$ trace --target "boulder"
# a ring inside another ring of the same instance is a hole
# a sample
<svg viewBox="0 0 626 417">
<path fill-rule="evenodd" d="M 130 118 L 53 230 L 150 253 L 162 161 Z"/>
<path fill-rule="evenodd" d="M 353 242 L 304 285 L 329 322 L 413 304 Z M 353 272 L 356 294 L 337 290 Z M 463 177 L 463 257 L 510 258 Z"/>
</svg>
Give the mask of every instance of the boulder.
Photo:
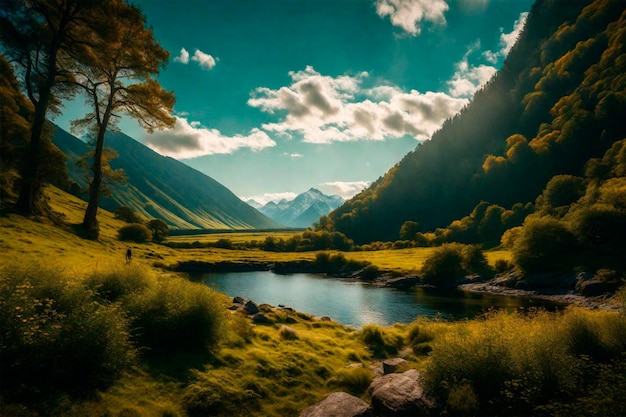
<svg viewBox="0 0 626 417">
<path fill-rule="evenodd" d="M 361 399 L 344 392 L 335 392 L 326 397 L 323 401 L 304 410 L 299 417 L 371 417 L 372 415 L 369 409 L 369 405 Z"/>
<path fill-rule="evenodd" d="M 273 321 L 266 316 L 262 313 L 256 313 L 252 318 L 252 322 L 255 324 L 273 324 Z"/>
<path fill-rule="evenodd" d="M 405 359 L 401 358 L 391 358 L 383 361 L 382 365 L 383 369 L 383 374 L 385 375 L 397 372 L 400 368 L 407 367 L 408 363 Z"/>
<path fill-rule="evenodd" d="M 420 381 L 420 375 L 419 371 L 413 369 L 400 374 L 395 373 L 386 375 L 375 379 L 369 386 L 368 391 L 371 397 L 371 404 L 374 415 L 383 417 L 428 416 L 433 406 L 432 401 L 425 397 L 424 391 Z"/>
<path fill-rule="evenodd" d="M 249 314 L 256 314 L 260 311 L 258 307 L 254 302 L 250 301 L 248 301 L 244 306 L 244 311 Z"/>
<path fill-rule="evenodd" d="M 390 279 L 386 281 L 384 285 L 388 287 L 401 288 L 411 287 L 423 282 L 419 276 L 411 275 L 413 276 L 406 276 L 395 278 Z"/>
<path fill-rule="evenodd" d="M 232 302 L 235 304 L 241 304 L 241 305 L 245 304 L 245 299 L 243 297 L 237 296 L 235 297 L 234 297 Z"/>
</svg>

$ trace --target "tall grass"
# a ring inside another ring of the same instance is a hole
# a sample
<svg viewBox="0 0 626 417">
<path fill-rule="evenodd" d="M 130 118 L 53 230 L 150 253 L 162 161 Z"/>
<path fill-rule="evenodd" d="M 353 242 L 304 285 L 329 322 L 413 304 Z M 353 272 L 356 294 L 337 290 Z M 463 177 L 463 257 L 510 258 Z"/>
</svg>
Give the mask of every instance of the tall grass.
<svg viewBox="0 0 626 417">
<path fill-rule="evenodd" d="M 517 415 L 529 415 L 538 413 L 550 404 L 567 403 L 581 393 L 580 387 L 603 383 L 597 372 L 589 372 L 589 364 L 609 364 L 621 358 L 626 349 L 626 316 L 608 312 L 592 312 L 580 309 L 571 309 L 560 315 L 540 311 L 532 314 L 507 313 L 503 312 L 489 314 L 481 319 L 455 325 L 455 330 L 438 333 L 433 342 L 433 350 L 425 373 L 428 388 L 447 409 L 452 414 L 469 414 L 477 410 L 478 414 Z M 463 403 L 468 404 L 468 409 L 461 408 Z M 619 365 L 612 365 L 615 370 Z"/>
<path fill-rule="evenodd" d="M 11 265 L 0 270 L 0 348 L 3 395 L 19 400 L 41 399 L 63 393 L 81 395 L 107 387 L 135 363 L 136 352 L 130 340 L 130 323 L 124 311 L 116 305 L 99 303 L 94 300 L 92 292 L 65 276 L 63 272 L 36 265 L 26 267 Z"/>
</svg>

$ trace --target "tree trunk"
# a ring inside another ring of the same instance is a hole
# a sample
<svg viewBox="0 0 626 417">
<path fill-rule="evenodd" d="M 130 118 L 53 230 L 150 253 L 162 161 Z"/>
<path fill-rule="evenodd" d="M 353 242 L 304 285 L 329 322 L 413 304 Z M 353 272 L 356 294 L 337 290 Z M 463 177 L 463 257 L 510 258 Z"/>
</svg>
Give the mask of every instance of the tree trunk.
<svg viewBox="0 0 626 417">
<path fill-rule="evenodd" d="M 100 190 L 102 183 L 103 176 L 102 171 L 102 159 L 105 136 L 112 109 L 112 97 L 114 93 L 111 93 L 111 97 L 102 120 L 99 124 L 92 164 L 93 177 L 89 189 L 89 198 L 82 225 L 86 233 L 88 238 L 97 239 L 99 235 L 99 224 L 97 218 Z"/>
<path fill-rule="evenodd" d="M 104 133 L 103 129 L 99 129 L 96 145 L 96 148 L 94 152 L 92 167 L 93 177 L 89 187 L 89 194 L 88 205 L 84 216 L 82 225 L 88 237 L 92 239 L 97 239 L 99 235 L 99 225 L 97 219 L 100 189 L 102 182 L 102 156 L 104 144 Z"/>
</svg>

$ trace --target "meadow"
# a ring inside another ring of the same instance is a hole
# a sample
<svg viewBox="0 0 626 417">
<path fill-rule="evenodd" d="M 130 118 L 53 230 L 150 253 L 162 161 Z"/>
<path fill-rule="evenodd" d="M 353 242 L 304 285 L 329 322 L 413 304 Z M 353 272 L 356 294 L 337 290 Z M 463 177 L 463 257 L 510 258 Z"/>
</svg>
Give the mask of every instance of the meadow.
<svg viewBox="0 0 626 417">
<path fill-rule="evenodd" d="M 134 257 L 130 266 L 124 265 L 124 253 L 128 244 L 117 240 L 117 230 L 125 224 L 106 211 L 100 211 L 100 241 L 85 240 L 75 234 L 72 224 L 79 223 L 84 203 L 56 189 L 47 188 L 50 203 L 61 216 L 55 221 L 3 213 L 0 217 L 0 307 L 3 380 L 0 405 L 0 415 L 127 416 L 295 416 L 333 391 L 346 391 L 368 400 L 367 385 L 380 371 L 381 359 L 400 356 L 408 360 L 408 366 L 422 371 L 426 388 L 437 402 L 436 415 L 608 415 L 626 401 L 626 314 L 573 308 L 557 313 L 538 311 L 531 314 L 494 312 L 478 319 L 456 322 L 425 320 L 385 327 L 369 325 L 357 330 L 293 311 L 267 306 L 260 307 L 268 322 L 254 325 L 248 316 L 226 309 L 232 303 L 226 296 L 153 265 L 171 265 L 185 260 L 224 261 L 315 259 L 315 253 L 289 253 L 218 249 L 175 249 L 152 243 L 132 244 Z M 419 270 L 431 248 L 346 252 L 346 258 L 366 260 L 383 269 L 411 272 Z M 487 254 L 490 263 L 511 255 L 496 250 Z M 245 240 L 255 235 L 242 232 L 238 238 Z"/>
</svg>

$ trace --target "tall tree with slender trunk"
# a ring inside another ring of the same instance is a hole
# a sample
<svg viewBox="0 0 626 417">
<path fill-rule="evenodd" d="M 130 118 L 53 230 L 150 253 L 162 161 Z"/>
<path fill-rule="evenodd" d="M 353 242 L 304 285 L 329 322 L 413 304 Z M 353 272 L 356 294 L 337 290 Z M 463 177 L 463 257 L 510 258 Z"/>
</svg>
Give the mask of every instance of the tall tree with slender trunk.
<svg viewBox="0 0 626 417">
<path fill-rule="evenodd" d="M 73 73 L 74 82 L 83 89 L 88 106 L 93 110 L 85 116 L 73 122 L 73 131 L 90 131 L 94 137 L 95 148 L 93 152 L 89 190 L 89 200 L 82 224 L 88 237 L 96 239 L 100 233 L 97 218 L 98 206 L 103 180 L 103 155 L 106 131 L 114 127 L 123 114 L 136 119 L 143 128 L 150 132 L 157 129 L 173 126 L 175 119 L 171 114 L 175 99 L 173 93 L 164 89 L 154 77 L 158 74 L 169 58 L 169 52 L 160 46 L 154 37 L 151 29 L 146 27 L 145 17 L 138 8 L 121 0 L 112 0 L 106 14 L 100 21 L 101 25 L 95 31 L 98 35 L 77 52 L 76 60 L 81 63 Z"/>
<path fill-rule="evenodd" d="M 46 158 L 46 142 L 44 136 L 44 129 L 48 113 L 58 111 L 61 101 L 71 97 L 74 90 L 68 82 L 72 75 L 63 69 L 63 63 L 67 64 L 66 57 L 76 46 L 85 42 L 89 37 L 84 35 L 91 29 L 90 18 L 94 16 L 93 9 L 104 7 L 109 0 L 2 0 L 0 11 L 0 38 L 4 54 L 17 70 L 28 98 L 33 104 L 29 144 L 19 170 L 21 185 L 16 208 L 24 213 L 39 214 L 46 211 L 45 201 L 42 197 L 42 189 L 44 173 L 42 169 Z"/>
</svg>

